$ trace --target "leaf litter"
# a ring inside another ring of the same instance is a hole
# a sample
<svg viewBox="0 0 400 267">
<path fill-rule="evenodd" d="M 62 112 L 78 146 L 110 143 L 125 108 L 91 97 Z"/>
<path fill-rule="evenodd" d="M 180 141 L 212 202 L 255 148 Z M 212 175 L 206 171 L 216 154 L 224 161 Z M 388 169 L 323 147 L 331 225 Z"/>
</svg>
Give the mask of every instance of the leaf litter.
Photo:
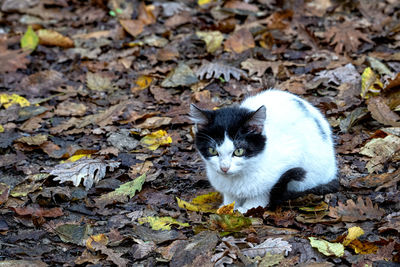
<svg viewBox="0 0 400 267">
<path fill-rule="evenodd" d="M 188 3 L 113 0 L 85 3 L 77 1 L 7 1 L 2 1 L 0 16 L 4 25 L 0 39 L 0 232 L 3 238 L 0 256 L 5 264 L 28 264 L 58 266 L 66 263 L 80 265 L 209 266 L 272 265 L 369 266 L 384 261 L 390 264 L 399 263 L 399 168 L 400 54 L 395 1 L 364 2 L 357 3 L 320 1 L 297 2 L 283 1 L 195 1 Z M 187 115 L 192 101 L 207 108 L 218 108 L 235 103 L 270 86 L 299 94 L 315 105 L 327 116 L 335 135 L 341 186 L 339 192 L 320 196 L 308 196 L 285 203 L 274 210 L 256 208 L 244 216 L 234 210 L 234 203 L 220 207 L 221 200 L 206 181 L 204 167 L 195 151 L 193 129 Z"/>
</svg>

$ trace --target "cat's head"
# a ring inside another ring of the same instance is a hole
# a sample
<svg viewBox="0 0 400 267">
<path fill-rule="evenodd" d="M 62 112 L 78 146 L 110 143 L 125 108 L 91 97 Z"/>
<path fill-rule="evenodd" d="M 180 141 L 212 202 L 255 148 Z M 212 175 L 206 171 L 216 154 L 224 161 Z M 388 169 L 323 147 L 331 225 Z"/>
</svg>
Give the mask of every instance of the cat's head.
<svg viewBox="0 0 400 267">
<path fill-rule="evenodd" d="M 203 110 L 191 104 L 190 116 L 196 127 L 196 139 L 195 141 L 197 148 L 209 167 L 220 174 L 230 176 L 245 171 L 250 159 L 260 154 L 264 149 L 266 141 L 266 137 L 263 133 L 263 129 L 266 116 L 266 110 L 265 106 L 261 106 L 258 110 L 254 111 L 240 107 L 233 107 L 223 108 L 216 110 Z"/>
</svg>

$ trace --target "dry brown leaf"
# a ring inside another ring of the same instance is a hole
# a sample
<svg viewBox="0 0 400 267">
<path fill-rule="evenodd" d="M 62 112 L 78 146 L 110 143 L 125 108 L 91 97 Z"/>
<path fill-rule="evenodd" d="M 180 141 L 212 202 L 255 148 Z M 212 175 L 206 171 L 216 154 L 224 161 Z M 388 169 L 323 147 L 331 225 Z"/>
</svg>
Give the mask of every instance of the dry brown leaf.
<svg viewBox="0 0 400 267">
<path fill-rule="evenodd" d="M 346 21 L 341 24 L 336 25 L 331 27 L 330 29 L 325 32 L 325 38 L 331 45 L 335 45 L 335 51 L 338 55 L 344 51 L 347 52 L 356 52 L 361 44 L 360 39 L 366 42 L 373 43 L 373 41 L 369 39 L 367 35 L 356 29 L 354 21 Z"/>
<path fill-rule="evenodd" d="M 360 195 L 355 203 L 352 199 L 347 200 L 346 204 L 339 201 L 337 207 L 330 207 L 329 212 L 329 216 L 343 222 L 352 222 L 370 220 L 379 220 L 385 213 L 384 209 L 379 208 L 377 204 L 373 204 L 370 198 L 366 197 L 365 202 Z"/>
<path fill-rule="evenodd" d="M 144 129 L 153 129 L 158 128 L 164 125 L 168 125 L 171 123 L 172 119 L 173 118 L 165 117 L 152 117 L 148 118 L 142 123 L 134 126 L 137 128 Z"/>
<path fill-rule="evenodd" d="M 224 42 L 224 46 L 226 51 L 232 51 L 237 53 L 241 53 L 246 50 L 255 47 L 255 44 L 253 36 L 248 29 L 244 28 L 241 29 L 235 32 Z"/>
<path fill-rule="evenodd" d="M 395 185 L 400 179 L 400 169 L 392 173 L 374 174 L 370 174 L 366 176 L 354 179 L 350 182 L 350 186 L 356 188 L 376 188 L 375 192 L 376 191 L 377 191 L 382 188 L 387 188 Z"/>
<path fill-rule="evenodd" d="M 268 68 L 271 68 L 275 77 L 278 73 L 278 71 L 280 64 L 281 66 L 281 62 L 263 61 L 250 58 L 245 61 L 244 60 L 241 64 L 242 69 L 244 69 L 248 70 L 249 74 L 249 76 L 252 76 L 255 72 L 256 76 L 261 77 L 265 72 Z"/>
<path fill-rule="evenodd" d="M 43 29 L 37 30 L 37 34 L 39 38 L 39 42 L 41 45 L 56 46 L 66 48 L 70 48 L 74 47 L 74 42 L 70 38 L 63 35 L 53 30 Z"/>
<path fill-rule="evenodd" d="M 387 104 L 384 98 L 380 96 L 374 96 L 376 97 L 371 97 L 368 102 L 368 109 L 371 113 L 372 117 L 377 121 L 385 125 L 390 125 L 395 127 L 399 127 L 400 125 L 400 117 L 397 113 L 393 112 Z"/>
<path fill-rule="evenodd" d="M 26 56 L 30 53 L 28 52 L 24 52 L 21 50 L 9 50 L 0 46 L 0 73 L 13 72 L 14 72 L 18 69 L 26 69 L 27 65 L 30 61 Z"/>
<path fill-rule="evenodd" d="M 135 37 L 141 33 L 142 33 L 143 30 L 145 25 L 144 25 L 142 21 L 138 20 L 124 19 L 122 19 L 119 21 L 122 26 L 128 33 L 134 37 Z"/>
</svg>

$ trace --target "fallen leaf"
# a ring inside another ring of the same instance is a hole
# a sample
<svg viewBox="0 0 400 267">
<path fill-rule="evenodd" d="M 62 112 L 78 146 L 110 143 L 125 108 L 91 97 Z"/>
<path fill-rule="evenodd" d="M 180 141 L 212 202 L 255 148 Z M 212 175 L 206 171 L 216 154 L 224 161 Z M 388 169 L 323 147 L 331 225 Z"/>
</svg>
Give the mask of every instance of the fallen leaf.
<svg viewBox="0 0 400 267">
<path fill-rule="evenodd" d="M 92 245 L 92 242 L 96 242 L 105 245 L 107 245 L 109 241 L 107 236 L 104 234 L 96 234 L 98 235 L 93 235 L 89 237 L 86 241 L 86 247 L 90 250 L 94 251 L 94 249 Z"/>
<path fill-rule="evenodd" d="M 263 61 L 250 58 L 241 63 L 242 70 L 243 69 L 244 69 L 248 70 L 249 74 L 250 77 L 254 74 L 259 77 L 263 76 L 265 72 L 268 68 L 273 68 L 273 72 L 276 76 L 277 68 L 280 66 L 275 62 Z M 279 61 L 278 64 L 280 64 Z"/>
<path fill-rule="evenodd" d="M 196 76 L 189 66 L 184 63 L 180 63 L 174 70 L 172 70 L 162 82 L 161 85 L 164 87 L 172 87 L 185 86 L 189 86 L 197 82 L 198 82 L 198 80 Z"/>
<path fill-rule="evenodd" d="M 145 25 L 144 24 L 142 21 L 138 20 L 124 19 L 122 19 L 118 21 L 120 22 L 120 23 L 126 32 L 127 32 L 134 37 L 135 37 L 141 33 L 142 33 L 143 30 Z"/>
<path fill-rule="evenodd" d="M 86 77 L 86 83 L 88 88 L 95 91 L 106 91 L 112 89 L 113 89 L 112 83 L 111 82 L 111 78 L 108 77 L 100 74 L 101 73 L 95 73 L 87 72 Z"/>
<path fill-rule="evenodd" d="M 165 130 L 159 130 L 157 131 L 147 135 L 140 140 L 141 143 L 151 150 L 156 150 L 159 146 L 164 145 L 170 145 L 168 144 L 172 143 L 172 139 L 167 133 Z"/>
<path fill-rule="evenodd" d="M 215 212 L 218 214 L 230 214 L 230 215 L 234 214 L 234 208 L 235 202 L 233 202 L 233 203 L 222 206 Z"/>
<path fill-rule="evenodd" d="M 211 214 L 210 217 L 211 228 L 214 229 L 220 229 L 224 231 L 232 232 L 239 231 L 252 225 L 252 223 L 251 219 L 243 216 L 239 216 L 226 214 Z"/>
<path fill-rule="evenodd" d="M 22 107 L 30 106 L 30 102 L 27 99 L 16 94 L 8 95 L 10 94 L 6 94 L 2 93 L 4 94 L 0 94 L 0 105 L 5 107 L 6 109 L 10 107 L 11 105 L 16 104 L 17 104 Z"/>
<path fill-rule="evenodd" d="M 171 123 L 172 119 L 173 118 L 165 117 L 149 117 L 151 118 L 147 118 L 143 123 L 136 125 L 135 124 L 135 128 L 144 129 L 153 129 L 158 128 L 162 126 L 168 125 Z"/>
<path fill-rule="evenodd" d="M 370 220 L 379 220 L 385 213 L 383 209 L 379 208 L 377 204 L 373 204 L 370 198 L 366 197 L 365 202 L 360 195 L 355 203 L 352 199 L 347 200 L 346 204 L 339 201 L 337 207 L 330 207 L 329 212 L 329 216 L 344 222 L 352 222 Z"/>
<path fill-rule="evenodd" d="M 353 250 L 354 248 L 355 253 L 360 254 L 374 254 L 378 251 L 378 247 L 372 242 L 366 241 L 362 241 L 355 239 L 357 240 L 353 240 L 350 244 L 349 242 L 348 247 L 351 247 Z"/>
<path fill-rule="evenodd" d="M 70 163 L 66 163 L 60 164 L 56 166 L 50 171 L 50 175 L 56 176 L 55 181 L 59 181 L 62 183 L 69 181 L 73 182 L 75 187 L 79 186 L 82 179 L 86 190 L 88 190 L 92 187 L 93 183 L 96 183 L 102 179 L 105 175 L 107 166 L 112 171 L 121 164 L 115 161 L 104 161 L 96 159 L 84 159 L 74 162 Z"/>
<path fill-rule="evenodd" d="M 55 231 L 55 232 L 60 238 L 63 242 L 76 244 L 81 246 L 85 246 L 86 241 L 92 233 L 93 231 L 89 224 L 80 225 L 73 223 L 67 223 L 56 226 Z"/>
<path fill-rule="evenodd" d="M 202 31 L 198 31 L 197 30 L 196 35 L 206 43 L 207 52 L 212 53 L 213 53 L 220 47 L 224 37 L 223 36 L 221 32 L 217 31 L 204 32 Z"/>
<path fill-rule="evenodd" d="M 400 169 L 392 173 L 388 173 L 376 174 L 372 173 L 366 176 L 353 179 L 350 183 L 350 186 L 356 188 L 376 188 L 375 191 L 379 191 L 382 188 L 388 188 L 395 185 L 399 180 L 400 178 Z"/>
<path fill-rule="evenodd" d="M 325 70 L 318 72 L 316 77 L 312 80 L 315 82 L 315 81 L 324 80 L 323 84 L 327 85 L 330 83 L 335 83 L 333 84 L 340 85 L 345 83 L 352 84 L 359 84 L 362 77 L 360 75 L 353 64 L 349 63 L 344 66 L 336 68 L 332 70 Z"/>
<path fill-rule="evenodd" d="M 348 230 L 348 234 L 347 235 L 343 241 L 342 244 L 345 246 L 349 245 L 350 243 L 359 237 L 364 234 L 364 230 L 360 227 L 356 226 L 352 227 L 351 226 Z"/>
<path fill-rule="evenodd" d="M 333 243 L 323 240 L 318 239 L 313 237 L 309 237 L 310 243 L 313 248 L 317 248 L 318 251 L 327 256 L 331 256 L 342 257 L 344 254 L 344 247 L 342 244 L 338 243 Z"/>
<path fill-rule="evenodd" d="M 144 174 L 131 181 L 123 184 L 113 191 L 106 194 L 104 194 L 95 200 L 97 206 L 103 209 L 106 205 L 119 202 L 119 203 L 123 203 L 127 202 L 130 197 L 131 199 L 134 195 L 135 197 L 136 192 L 140 192 L 144 183 L 146 179 L 146 174 Z"/>
<path fill-rule="evenodd" d="M 389 125 L 395 127 L 399 127 L 400 125 L 400 116 L 396 113 L 390 109 L 390 108 L 383 97 L 377 96 L 372 96 L 368 101 L 368 109 L 371 113 L 371 116 L 377 121 L 385 125 Z"/>
<path fill-rule="evenodd" d="M 216 212 L 219 205 L 222 201 L 222 197 L 220 193 L 216 192 L 212 192 L 207 194 L 198 196 L 194 198 L 191 202 L 187 202 L 176 197 L 177 201 L 179 207 L 187 210 L 194 211 L 207 212 L 214 213 Z"/>
<path fill-rule="evenodd" d="M 0 62 L 2 62 L 2 64 L 0 64 L 0 73 L 13 72 L 14 72 L 19 69 L 26 69 L 27 65 L 30 61 L 26 56 L 30 53 L 28 51 L 18 50 L 9 50 L 7 49 L 7 45 L 2 45 L 3 40 L 0 36 Z"/>
<path fill-rule="evenodd" d="M 15 140 L 15 142 L 19 142 L 34 146 L 39 146 L 44 143 L 44 142 L 48 140 L 48 135 L 42 134 L 36 134 L 38 135 L 28 136 L 24 136 L 19 138 Z"/>
<path fill-rule="evenodd" d="M 32 28 L 32 27 L 33 26 L 29 25 L 26 31 L 21 39 L 21 48 L 25 51 L 30 51 L 30 52 L 34 51 L 39 43 L 39 38 Z"/>
<path fill-rule="evenodd" d="M 140 224 L 149 223 L 152 229 L 155 230 L 171 230 L 171 225 L 177 225 L 179 229 L 180 228 L 186 227 L 190 227 L 191 226 L 187 223 L 183 223 L 176 220 L 171 217 L 155 217 L 149 216 L 147 217 L 139 218 L 138 221 Z"/>
<path fill-rule="evenodd" d="M 280 254 L 287 255 L 292 249 L 290 244 L 286 241 L 281 238 L 268 238 L 263 242 L 257 245 L 250 248 L 244 249 L 242 251 L 243 255 L 253 258 L 257 256 L 262 257 L 264 257 L 267 253 L 276 254 Z"/>
<path fill-rule="evenodd" d="M 37 31 L 37 35 L 39 39 L 39 43 L 42 45 L 52 46 L 56 46 L 64 48 L 70 48 L 74 47 L 74 42 L 70 38 L 63 35 L 53 30 L 45 29 L 41 29 Z"/>
<path fill-rule="evenodd" d="M 236 53 L 241 53 L 246 50 L 255 47 L 255 44 L 253 36 L 248 29 L 244 28 L 241 29 L 235 32 L 224 42 L 224 46 L 226 51 L 232 51 Z"/>
<path fill-rule="evenodd" d="M 112 249 L 108 248 L 103 244 L 93 241 L 92 243 L 92 247 L 93 247 L 95 251 L 99 251 L 103 254 L 107 255 L 107 259 L 119 267 L 123 267 L 128 266 L 129 261 L 121 256 L 125 253 L 122 252 L 118 253 L 113 251 Z"/>
<path fill-rule="evenodd" d="M 378 95 L 381 91 L 383 89 L 383 85 L 379 78 L 373 71 L 370 67 L 367 67 L 363 72 L 361 76 L 362 81 L 361 82 L 361 96 L 362 98 L 367 99 L 371 96 Z"/>
<path fill-rule="evenodd" d="M 64 215 L 63 210 L 59 207 L 51 208 L 49 209 L 43 208 L 36 204 L 32 204 L 32 205 L 24 207 L 9 207 L 17 214 L 21 216 L 33 216 L 40 217 L 55 218 Z"/>
<path fill-rule="evenodd" d="M 199 79 L 206 79 L 217 78 L 217 79 L 223 76 L 223 77 L 225 81 L 229 81 L 231 76 L 239 81 L 241 76 L 246 77 L 246 76 L 245 72 L 237 68 L 227 65 L 220 63 L 216 63 L 206 62 L 201 65 L 201 67 L 197 70 L 196 74 Z"/>
<path fill-rule="evenodd" d="M 335 51 L 338 55 L 344 51 L 349 52 L 356 52 L 361 44 L 360 39 L 366 42 L 373 43 L 367 36 L 355 28 L 355 24 L 354 21 L 346 21 L 342 23 L 331 27 L 325 32 L 325 38 L 331 45 L 335 45 Z"/>
<path fill-rule="evenodd" d="M 131 88 L 131 92 L 134 92 L 143 90 L 147 88 L 151 85 L 152 81 L 152 77 L 144 75 L 140 75 L 135 82 L 136 85 L 135 86 Z"/>
<path fill-rule="evenodd" d="M 400 137 L 393 135 L 388 135 L 383 138 L 375 138 L 370 141 L 366 144 L 361 149 L 359 153 L 366 156 L 371 157 L 371 158 L 367 164 L 366 167 L 370 173 L 381 170 L 386 162 L 394 156 L 396 152 L 400 151 Z"/>
<path fill-rule="evenodd" d="M 9 185 L 8 185 L 4 183 L 0 183 L 0 205 L 1 205 L 7 201 L 8 199 L 9 194 L 10 190 L 10 189 Z"/>
</svg>

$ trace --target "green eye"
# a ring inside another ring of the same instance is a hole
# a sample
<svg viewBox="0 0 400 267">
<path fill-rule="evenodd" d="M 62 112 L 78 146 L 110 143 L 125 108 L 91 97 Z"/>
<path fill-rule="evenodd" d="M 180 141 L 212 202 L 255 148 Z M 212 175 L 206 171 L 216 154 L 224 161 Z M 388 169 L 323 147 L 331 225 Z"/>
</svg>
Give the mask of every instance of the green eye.
<svg viewBox="0 0 400 267">
<path fill-rule="evenodd" d="M 209 147 L 208 150 L 209 153 L 213 156 L 217 155 L 218 153 L 215 148 L 211 147 Z"/>
<path fill-rule="evenodd" d="M 239 148 L 235 150 L 234 153 L 235 156 L 239 157 L 244 155 L 244 149 L 243 148 Z"/>
</svg>

